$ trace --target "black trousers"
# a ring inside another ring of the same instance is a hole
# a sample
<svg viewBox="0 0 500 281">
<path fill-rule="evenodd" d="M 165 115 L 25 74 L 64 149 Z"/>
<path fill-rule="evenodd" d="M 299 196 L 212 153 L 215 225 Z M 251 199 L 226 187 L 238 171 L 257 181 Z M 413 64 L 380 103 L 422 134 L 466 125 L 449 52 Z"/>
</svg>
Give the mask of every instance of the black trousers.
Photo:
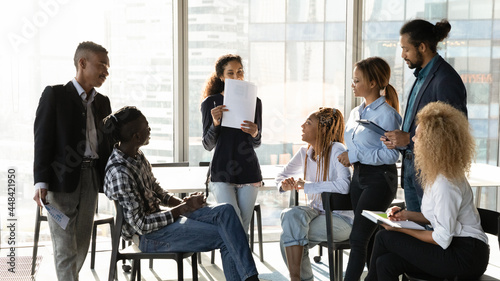
<svg viewBox="0 0 500 281">
<path fill-rule="evenodd" d="M 460 280 L 477 280 L 485 271 L 487 267 L 489 258 L 489 246 L 483 242 L 477 239 L 469 237 L 454 237 L 449 247 L 444 249 L 437 245 L 424 242 L 406 234 L 393 231 L 382 230 L 377 233 L 375 240 L 369 273 L 365 280 L 372 281 L 378 280 L 385 281 L 399 280 L 400 274 L 407 273 L 417 275 L 423 273 L 440 278 L 452 280 L 456 277 Z"/>
<path fill-rule="evenodd" d="M 378 225 L 361 215 L 362 210 L 381 211 L 386 211 L 395 197 L 397 186 L 397 173 L 396 164 L 388 165 L 374 166 L 354 163 L 354 171 L 350 186 L 351 199 L 355 214 L 352 231 L 350 237 L 350 244 L 351 248 L 345 277 L 345 281 L 358 281 L 363 271 L 364 266 L 371 252 L 369 245 L 370 240 Z"/>
</svg>

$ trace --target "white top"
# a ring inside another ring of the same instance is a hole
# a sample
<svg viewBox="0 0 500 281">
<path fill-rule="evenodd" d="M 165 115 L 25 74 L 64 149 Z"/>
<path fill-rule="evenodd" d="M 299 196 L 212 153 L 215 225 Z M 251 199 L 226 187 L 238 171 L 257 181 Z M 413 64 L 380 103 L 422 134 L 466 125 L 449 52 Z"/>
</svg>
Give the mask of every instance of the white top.
<svg viewBox="0 0 500 281">
<path fill-rule="evenodd" d="M 439 174 L 432 186 L 426 188 L 423 196 L 421 208 L 423 216 L 431 223 L 434 230 L 432 234 L 433 239 L 444 249 L 448 247 L 454 237 L 471 237 L 476 238 L 488 244 L 488 239 L 481 226 L 479 214 L 473 202 L 473 194 L 470 186 L 465 177 L 458 183 L 450 182 L 447 178 Z"/>
<path fill-rule="evenodd" d="M 307 151 L 307 146 L 303 146 L 299 150 L 276 177 L 276 183 L 278 188 L 283 192 L 281 188 L 281 182 L 286 179 L 293 176 L 302 178 L 304 174 L 304 167 L 306 152 L 308 156 L 307 161 L 307 170 L 304 187 L 305 194 L 307 194 L 309 202 L 309 206 L 324 213 L 324 210 L 321 197 L 321 192 L 334 192 L 343 194 L 347 194 L 349 192 L 349 188 L 351 176 L 351 172 L 349 168 L 344 166 L 338 161 L 337 157 L 347 149 L 342 143 L 334 142 L 331 149 L 329 168 L 328 179 L 327 181 L 317 181 L 316 175 L 318 167 L 317 162 L 312 159 L 312 147 Z M 351 219 L 351 215 L 344 212 L 340 212 Z"/>
</svg>

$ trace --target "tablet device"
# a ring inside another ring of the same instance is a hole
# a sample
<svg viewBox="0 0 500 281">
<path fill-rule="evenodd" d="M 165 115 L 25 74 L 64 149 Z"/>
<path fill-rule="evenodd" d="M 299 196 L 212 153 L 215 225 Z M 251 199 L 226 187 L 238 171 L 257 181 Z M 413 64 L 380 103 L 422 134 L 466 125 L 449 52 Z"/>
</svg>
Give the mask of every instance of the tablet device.
<svg viewBox="0 0 500 281">
<path fill-rule="evenodd" d="M 374 122 L 370 120 L 364 119 L 359 119 L 361 120 L 356 120 L 356 122 L 380 135 L 383 136 L 386 131 L 387 133 L 387 131 Z"/>
</svg>

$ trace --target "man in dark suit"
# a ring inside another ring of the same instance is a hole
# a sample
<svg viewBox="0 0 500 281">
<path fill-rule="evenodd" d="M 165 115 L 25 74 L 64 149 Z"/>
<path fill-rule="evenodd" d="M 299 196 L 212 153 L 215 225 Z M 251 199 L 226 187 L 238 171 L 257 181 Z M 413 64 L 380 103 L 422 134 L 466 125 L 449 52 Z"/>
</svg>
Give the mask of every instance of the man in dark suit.
<svg viewBox="0 0 500 281">
<path fill-rule="evenodd" d="M 415 116 L 424 106 L 431 102 L 440 101 L 447 103 L 457 108 L 467 116 L 467 102 L 466 89 L 459 74 L 436 52 L 437 44 L 448 36 L 451 26 L 447 20 L 443 20 L 434 25 L 424 20 L 418 19 L 405 23 L 400 31 L 400 43 L 402 50 L 401 56 L 406 62 L 410 69 L 415 69 L 414 74 L 417 78 L 409 95 L 404 117 L 402 130 L 389 131 L 380 139 L 390 148 L 399 148 L 403 155 L 402 174 L 402 183 L 405 193 L 405 201 L 408 210 L 420 212 L 423 191 L 416 177 L 416 171 L 414 167 L 413 143 L 412 139 L 415 134 L 416 124 Z"/>
<path fill-rule="evenodd" d="M 43 92 L 39 102 L 34 125 L 35 150 L 34 163 L 35 201 L 41 207 L 41 201 L 58 209 L 70 218 L 65 230 L 50 216 L 48 221 L 52 239 L 57 277 L 61 281 L 78 280 L 78 274 L 84 262 L 89 246 L 98 192 L 102 191 L 105 166 L 111 151 L 111 144 L 105 137 L 102 119 L 111 113 L 110 100 L 105 96 L 96 92 L 95 87 L 100 87 L 108 77 L 109 59 L 105 48 L 93 42 L 81 42 L 76 50 L 74 60 L 76 75 L 73 80 L 64 85 L 47 86 Z"/>
</svg>

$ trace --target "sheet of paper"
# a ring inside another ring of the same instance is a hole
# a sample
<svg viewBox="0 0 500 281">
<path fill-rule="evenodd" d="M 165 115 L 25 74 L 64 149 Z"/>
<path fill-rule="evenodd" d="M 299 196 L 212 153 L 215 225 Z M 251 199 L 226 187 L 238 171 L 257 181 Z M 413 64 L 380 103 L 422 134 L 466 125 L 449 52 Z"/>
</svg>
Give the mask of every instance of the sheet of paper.
<svg viewBox="0 0 500 281">
<path fill-rule="evenodd" d="M 41 203 L 45 208 L 50 216 L 65 230 L 69 221 L 69 217 L 67 216 L 58 209 L 57 208 L 50 205 L 44 205 L 41 199 L 40 201 Z"/>
<path fill-rule="evenodd" d="M 244 81 L 231 79 L 225 79 L 224 100 L 224 104 L 229 111 L 223 112 L 222 126 L 240 129 L 244 120 L 246 120 L 254 122 L 255 116 L 257 96 L 257 87 L 253 83 Z"/>
<path fill-rule="evenodd" d="M 425 230 L 426 229 L 422 226 L 412 221 L 392 221 L 388 218 L 386 213 L 382 212 L 377 212 L 365 210 L 362 210 L 362 215 L 374 222 L 377 223 L 384 223 L 397 228 L 404 228 L 421 230 Z"/>
</svg>

